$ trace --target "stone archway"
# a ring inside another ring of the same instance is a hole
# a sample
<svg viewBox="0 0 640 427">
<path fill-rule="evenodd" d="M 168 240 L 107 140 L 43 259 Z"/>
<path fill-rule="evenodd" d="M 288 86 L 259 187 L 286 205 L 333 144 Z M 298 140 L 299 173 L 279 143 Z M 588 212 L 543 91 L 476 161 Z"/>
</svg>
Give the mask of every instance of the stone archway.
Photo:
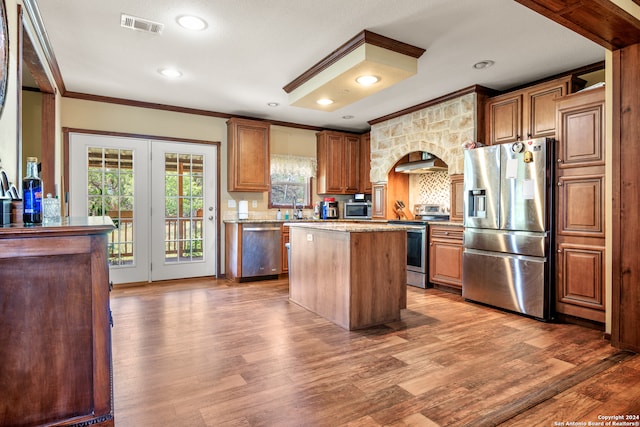
<svg viewBox="0 0 640 427">
<path fill-rule="evenodd" d="M 388 173 L 397 161 L 409 153 L 417 151 L 424 151 L 432 153 L 442 159 L 449 167 L 449 174 L 463 174 L 464 152 L 462 145 L 466 142 L 475 140 L 477 126 L 476 122 L 477 98 L 476 93 L 470 93 L 465 95 L 440 103 L 406 115 L 373 125 L 371 129 L 371 182 L 378 183 L 387 182 Z"/>
</svg>

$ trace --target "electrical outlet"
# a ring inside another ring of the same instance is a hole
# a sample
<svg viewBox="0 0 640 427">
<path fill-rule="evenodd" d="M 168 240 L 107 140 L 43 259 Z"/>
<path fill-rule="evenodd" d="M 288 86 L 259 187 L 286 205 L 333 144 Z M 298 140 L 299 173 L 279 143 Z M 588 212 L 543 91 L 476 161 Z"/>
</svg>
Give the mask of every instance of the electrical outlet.
<svg viewBox="0 0 640 427">
<path fill-rule="evenodd" d="M 236 206 L 236 201 L 232 199 L 229 199 L 228 202 L 228 208 L 235 208 Z"/>
<path fill-rule="evenodd" d="M 307 241 L 312 242 L 313 240 L 313 234 L 307 234 L 306 237 L 307 237 Z"/>
<path fill-rule="evenodd" d="M 257 208 L 258 204 L 257 205 L 257 200 L 253 200 L 252 203 L 252 208 Z"/>
</svg>

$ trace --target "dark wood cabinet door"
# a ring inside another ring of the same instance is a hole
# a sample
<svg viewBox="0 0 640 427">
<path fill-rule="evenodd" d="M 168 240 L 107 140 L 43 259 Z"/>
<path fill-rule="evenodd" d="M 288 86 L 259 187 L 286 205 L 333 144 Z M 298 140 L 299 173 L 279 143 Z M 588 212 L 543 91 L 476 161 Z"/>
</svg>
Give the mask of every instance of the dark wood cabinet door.
<svg viewBox="0 0 640 427">
<path fill-rule="evenodd" d="M 342 194 L 343 171 L 344 145 L 342 136 L 336 135 L 327 135 L 326 142 L 326 162 L 325 166 L 326 170 L 326 186 L 323 192 L 333 194 Z"/>
<path fill-rule="evenodd" d="M 270 125 L 266 123 L 234 118 L 228 121 L 228 191 L 269 192 L 270 184 L 269 139 Z"/>
<path fill-rule="evenodd" d="M 463 250 L 461 242 L 441 241 L 432 241 L 430 248 L 430 273 L 429 278 L 430 282 L 435 283 L 462 288 L 462 254 Z"/>
<path fill-rule="evenodd" d="M 429 225 L 429 282 L 444 285 L 458 289 L 462 289 L 462 269 L 463 239 L 463 227 L 448 227 Z"/>
<path fill-rule="evenodd" d="M 569 235 L 604 238 L 605 234 L 604 223 L 605 219 L 604 206 L 605 188 L 603 175 L 582 175 L 578 176 L 563 176 L 558 178 L 558 186 L 557 231 L 558 235 Z"/>
<path fill-rule="evenodd" d="M 343 193 L 347 194 L 360 192 L 360 159 L 359 155 L 360 149 L 360 136 L 346 136 L 344 139 L 344 158 L 343 163 L 344 167 L 343 184 Z"/>
<path fill-rule="evenodd" d="M 579 168 L 587 166 L 597 166 L 605 164 L 604 135 L 604 90 L 596 89 L 587 93 L 575 95 L 562 100 L 558 104 L 558 165 L 559 169 L 574 168 Z"/>
<path fill-rule="evenodd" d="M 598 322 L 605 322 L 604 274 L 604 266 L 605 250 L 604 246 L 567 243 L 559 243 L 556 263 L 557 275 L 557 300 L 556 305 L 558 312 Z"/>
<path fill-rule="evenodd" d="M 556 98 L 566 95 L 567 91 L 567 80 L 563 80 L 545 85 L 538 86 L 535 90 L 527 91 L 524 96 L 523 107 L 523 131 L 524 135 L 522 139 L 528 139 L 542 137 L 555 137 L 556 133 Z"/>
<path fill-rule="evenodd" d="M 489 122 L 487 139 L 489 144 L 498 144 L 512 142 L 521 139 L 522 119 L 522 93 L 517 93 L 493 98 L 487 103 L 487 115 Z"/>
<path fill-rule="evenodd" d="M 360 192 L 362 193 L 371 194 L 372 190 L 372 184 L 370 178 L 371 161 L 370 156 L 370 134 L 368 133 L 361 136 L 360 147 Z"/>
</svg>

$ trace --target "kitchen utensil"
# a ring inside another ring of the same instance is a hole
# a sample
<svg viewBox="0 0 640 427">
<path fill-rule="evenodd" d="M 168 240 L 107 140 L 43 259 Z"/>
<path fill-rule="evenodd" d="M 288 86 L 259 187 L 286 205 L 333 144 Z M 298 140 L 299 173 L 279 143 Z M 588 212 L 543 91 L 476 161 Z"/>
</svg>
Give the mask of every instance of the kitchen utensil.
<svg viewBox="0 0 640 427">
<path fill-rule="evenodd" d="M 7 195 L 9 194 L 9 190 L 10 188 L 8 178 L 6 173 L 3 169 L 0 172 L 0 185 L 2 189 L 2 195 Z"/>
<path fill-rule="evenodd" d="M 9 193 L 13 201 L 14 200 L 19 200 L 19 196 L 17 188 L 13 185 L 11 185 L 9 189 Z"/>
</svg>

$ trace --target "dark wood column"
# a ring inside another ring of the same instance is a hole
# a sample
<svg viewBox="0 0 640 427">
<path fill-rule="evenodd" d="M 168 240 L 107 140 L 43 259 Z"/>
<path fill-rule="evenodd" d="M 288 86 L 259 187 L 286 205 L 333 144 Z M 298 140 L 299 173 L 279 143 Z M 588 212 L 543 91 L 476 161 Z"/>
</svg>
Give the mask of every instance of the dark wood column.
<svg viewBox="0 0 640 427">
<path fill-rule="evenodd" d="M 613 195 L 612 268 L 613 272 L 612 285 L 612 344 L 617 347 L 640 352 L 640 329 L 637 325 L 640 320 L 640 216 L 638 212 L 640 208 L 640 173 L 638 173 L 638 161 L 640 157 L 640 79 L 637 74 L 640 67 L 640 43 L 613 52 Z"/>
</svg>

